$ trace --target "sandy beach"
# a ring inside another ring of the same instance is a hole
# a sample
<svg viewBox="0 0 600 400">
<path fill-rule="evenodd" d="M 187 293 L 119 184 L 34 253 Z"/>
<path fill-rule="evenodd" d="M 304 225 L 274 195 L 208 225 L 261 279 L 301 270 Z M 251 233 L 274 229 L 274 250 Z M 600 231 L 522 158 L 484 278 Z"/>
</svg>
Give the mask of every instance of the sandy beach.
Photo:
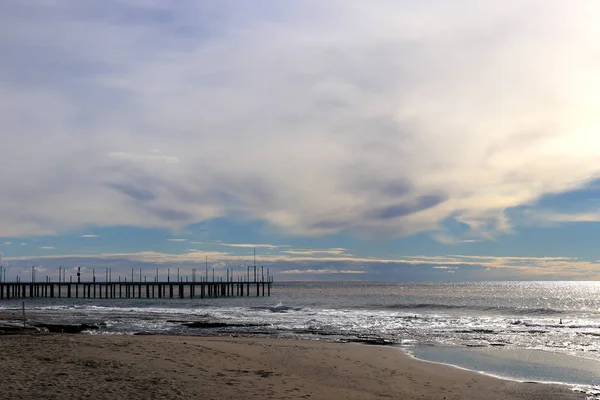
<svg viewBox="0 0 600 400">
<path fill-rule="evenodd" d="M 148 336 L 119 336 L 44 334 L 0 335 L 1 399 L 8 399 L 119 399 L 191 399 L 300 399 L 472 399 L 582 399 L 586 397 L 561 386 L 507 381 L 447 366 L 416 360 L 398 348 L 310 341 L 233 337 Z"/>
</svg>

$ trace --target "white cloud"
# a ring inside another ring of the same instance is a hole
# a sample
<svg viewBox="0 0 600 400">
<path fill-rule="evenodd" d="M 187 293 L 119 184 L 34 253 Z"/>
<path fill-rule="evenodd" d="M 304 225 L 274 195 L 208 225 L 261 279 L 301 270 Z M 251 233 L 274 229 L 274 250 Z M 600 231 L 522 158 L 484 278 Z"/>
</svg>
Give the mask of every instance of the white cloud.
<svg viewBox="0 0 600 400">
<path fill-rule="evenodd" d="M 459 268 L 455 266 L 447 266 L 441 265 L 443 266 L 434 266 L 433 269 L 448 270 L 455 270 Z"/>
<path fill-rule="evenodd" d="M 543 279 L 557 277 L 572 279 L 595 280 L 600 279 L 600 262 L 579 259 L 574 257 L 507 257 L 456 255 L 438 256 L 416 256 L 393 258 L 366 258 L 329 255 L 325 257 L 309 255 L 295 256 L 280 254 L 262 255 L 257 260 L 258 265 L 270 263 L 275 266 L 299 265 L 300 264 L 309 266 L 302 268 L 292 268 L 288 270 L 317 270 L 310 267 L 316 263 L 342 263 L 349 268 L 332 268 L 326 267 L 318 270 L 351 270 L 359 271 L 358 266 L 379 264 L 387 266 L 402 265 L 456 271 L 464 267 L 475 267 L 497 271 L 499 273 L 509 273 L 513 276 L 532 277 Z M 116 261 L 115 268 L 124 260 L 134 263 L 143 263 L 165 265 L 195 265 L 204 266 L 207 257 L 211 266 L 225 262 L 239 266 L 251 262 L 251 256 L 234 255 L 226 252 L 208 251 L 189 249 L 186 253 L 178 254 L 151 252 L 125 253 L 113 253 L 93 255 L 60 255 L 13 257 L 4 258 L 8 261 L 41 262 L 45 260 L 60 260 L 67 264 L 72 260 L 79 264 L 90 264 L 95 260 Z"/>
<path fill-rule="evenodd" d="M 13 243 L 9 241 L 5 241 L 4 244 L 4 246 L 9 246 Z"/>
<path fill-rule="evenodd" d="M 294 275 L 301 274 L 364 274 L 367 272 L 363 270 L 331 269 L 307 269 L 303 270 L 299 269 L 293 269 L 289 270 L 283 270 L 279 272 L 282 274 L 296 274 Z"/>
<path fill-rule="evenodd" d="M 100 236 L 101 235 L 91 234 L 84 234 L 79 237 L 84 238 L 99 238 Z"/>
<path fill-rule="evenodd" d="M 22 246 L 26 246 L 28 244 L 25 242 L 20 242 L 21 247 Z"/>
<path fill-rule="evenodd" d="M 273 249 L 278 247 L 280 246 L 268 244 L 242 244 L 222 243 L 215 243 L 224 246 L 230 247 L 247 248 L 262 248 Z"/>
<path fill-rule="evenodd" d="M 156 161 L 163 162 L 167 164 L 178 163 L 179 161 L 178 157 L 165 156 L 150 154 L 138 154 L 119 152 L 113 152 L 108 154 L 108 156 L 117 159 L 126 160 L 135 162 Z"/>
<path fill-rule="evenodd" d="M 56 248 L 52 246 L 41 246 L 38 248 L 45 250 L 55 250 Z"/>
<path fill-rule="evenodd" d="M 488 237 L 511 230 L 503 211 L 509 207 L 531 204 L 542 195 L 578 188 L 600 174 L 600 85 L 598 49 L 598 1 L 508 1 L 491 4 L 472 1 L 411 3 L 381 1 L 273 2 L 253 10 L 223 2 L 208 10 L 200 2 L 182 1 L 170 8 L 146 4 L 115 4 L 109 13 L 90 2 L 76 7 L 69 3 L 29 5 L 11 0 L 0 3 L 0 89 L 0 139 L 3 144 L 3 159 L 13 173 L 0 176 L 0 236 L 41 235 L 84 226 L 128 225 L 175 228 L 223 215 L 267 221 L 288 233 L 318 235 L 347 230 L 360 235 L 400 235 L 439 229 L 442 220 L 451 217 L 470 226 L 470 237 Z M 117 20 L 121 7 L 128 7 L 131 20 Z"/>
<path fill-rule="evenodd" d="M 346 253 L 347 250 L 343 248 L 332 248 L 330 249 L 318 249 L 310 250 L 312 249 L 302 250 L 285 250 L 281 252 L 283 253 L 293 255 L 317 255 L 321 254 L 328 255 L 339 255 L 352 256 Z"/>
<path fill-rule="evenodd" d="M 557 223 L 580 222 L 600 222 L 600 211 L 594 210 L 589 211 L 571 212 L 543 211 L 537 212 L 532 215 L 531 214 L 531 218 L 540 222 L 544 223 Z"/>
<path fill-rule="evenodd" d="M 185 242 L 188 240 L 184 238 L 169 238 L 171 239 L 167 239 L 167 241 L 174 242 Z"/>
</svg>

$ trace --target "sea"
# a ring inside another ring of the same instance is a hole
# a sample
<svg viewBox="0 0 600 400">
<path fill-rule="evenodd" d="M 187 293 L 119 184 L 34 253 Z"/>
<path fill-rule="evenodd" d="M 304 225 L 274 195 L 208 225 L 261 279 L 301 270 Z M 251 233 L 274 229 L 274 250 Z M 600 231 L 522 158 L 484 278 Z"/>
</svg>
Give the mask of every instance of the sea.
<svg viewBox="0 0 600 400">
<path fill-rule="evenodd" d="M 84 333 L 113 335 L 144 334 L 221 335 L 248 335 L 330 341 L 354 342 L 402 348 L 418 358 L 433 362 L 448 364 L 508 379 L 546 383 L 560 383 L 587 394 L 588 399 L 600 399 L 600 282 L 448 282 L 444 283 L 386 282 L 279 282 L 275 281 L 270 296 L 175 299 L 25 299 L 27 319 L 59 323 L 89 323 L 96 327 Z M 0 301 L 0 313 L 21 309 L 22 300 Z"/>
</svg>

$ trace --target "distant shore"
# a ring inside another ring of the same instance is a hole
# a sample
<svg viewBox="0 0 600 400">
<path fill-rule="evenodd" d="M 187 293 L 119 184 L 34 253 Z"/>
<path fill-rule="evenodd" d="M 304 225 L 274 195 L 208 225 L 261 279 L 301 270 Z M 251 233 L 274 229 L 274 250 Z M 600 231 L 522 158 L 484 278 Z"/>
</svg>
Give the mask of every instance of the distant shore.
<svg viewBox="0 0 600 400">
<path fill-rule="evenodd" d="M 178 399 L 200 398 L 207 399 L 390 399 L 534 399 L 545 400 L 584 399 L 585 395 L 574 392 L 563 386 L 508 381 L 448 366 L 416 360 L 398 348 L 296 340 L 229 337 L 30 334 L 0 335 L 0 364 L 5 372 L 2 377 L 2 391 L 6 398 L 17 399 L 43 398 L 48 399 L 112 399 L 116 398 L 141 399 L 163 398 Z"/>
</svg>

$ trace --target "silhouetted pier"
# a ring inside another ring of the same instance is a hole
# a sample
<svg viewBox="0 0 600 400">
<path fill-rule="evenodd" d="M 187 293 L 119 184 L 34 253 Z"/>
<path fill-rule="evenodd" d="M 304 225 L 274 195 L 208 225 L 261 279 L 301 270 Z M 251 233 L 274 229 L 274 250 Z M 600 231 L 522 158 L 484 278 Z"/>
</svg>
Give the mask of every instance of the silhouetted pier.
<svg viewBox="0 0 600 400">
<path fill-rule="evenodd" d="M 125 299 L 144 298 L 148 299 L 165 298 L 205 298 L 243 296 L 270 296 L 273 279 L 267 267 L 265 276 L 263 267 L 250 266 L 244 275 L 235 276 L 232 270 L 226 270 L 226 276 L 215 278 L 214 271 L 210 280 L 207 269 L 204 277 L 198 275 L 196 269 L 192 273 L 192 277 L 180 277 L 178 269 L 176 280 L 171 280 L 169 268 L 166 280 L 159 280 L 158 269 L 154 279 L 149 282 L 145 276 L 142 280 L 142 270 L 139 270 L 139 276 L 137 280 L 133 270 L 129 281 L 124 277 L 119 277 L 117 281 L 112 280 L 112 271 L 107 269 L 104 281 L 98 281 L 93 270 L 92 280 L 86 282 L 81 279 L 81 273 L 79 268 L 74 282 L 72 276 L 66 281 L 66 269 L 59 270 L 59 281 L 51 281 L 47 275 L 45 281 L 39 282 L 35 280 L 35 270 L 32 266 L 31 281 L 23 283 L 18 276 L 14 282 L 7 282 L 0 279 L 0 300 L 23 298 L 77 298 L 100 299 Z"/>
</svg>

